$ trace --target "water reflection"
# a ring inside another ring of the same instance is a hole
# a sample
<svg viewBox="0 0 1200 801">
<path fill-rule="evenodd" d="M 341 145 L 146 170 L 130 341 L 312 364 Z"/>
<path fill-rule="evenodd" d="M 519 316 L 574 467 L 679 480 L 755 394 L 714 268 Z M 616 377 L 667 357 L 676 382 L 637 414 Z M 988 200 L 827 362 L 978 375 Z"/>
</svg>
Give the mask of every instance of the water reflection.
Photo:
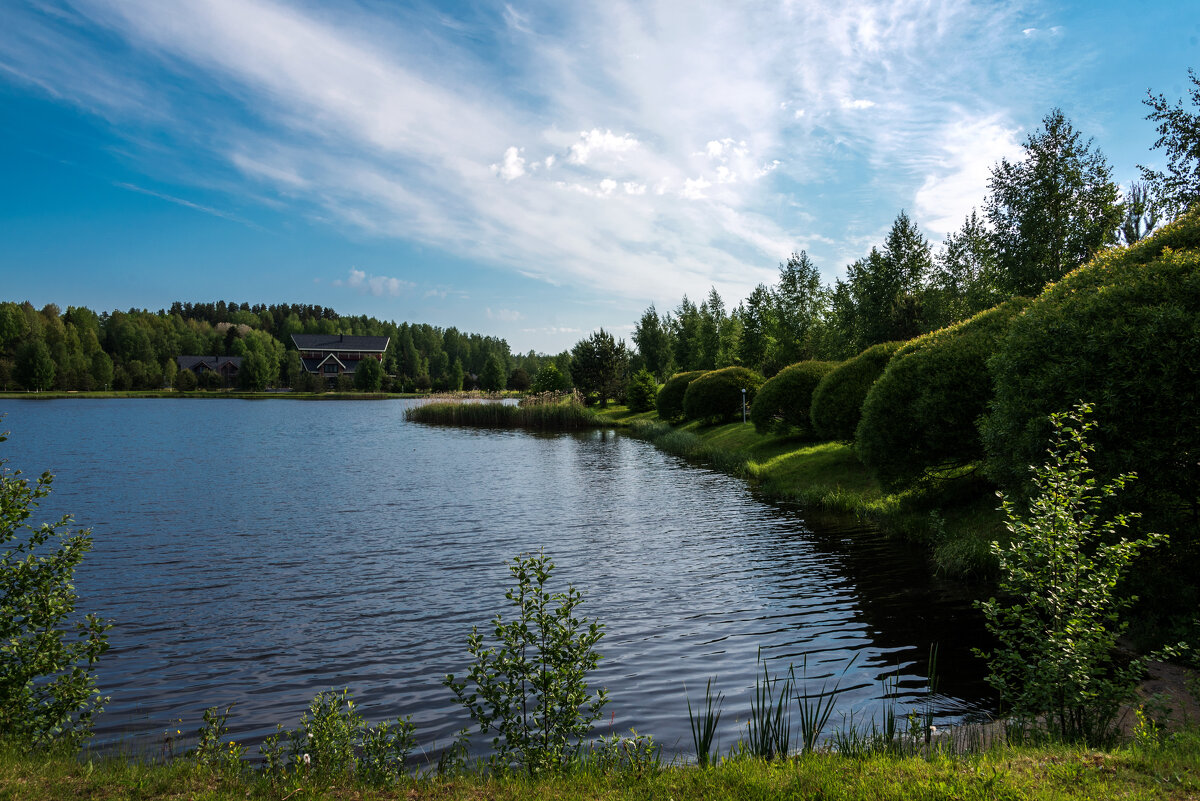
<svg viewBox="0 0 1200 801">
<path fill-rule="evenodd" d="M 7 402 L 5 455 L 30 473 L 50 468 L 59 474 L 46 513 L 69 511 L 95 530 L 96 547 L 77 578 L 84 607 L 117 621 L 99 679 L 112 700 L 97 730 L 105 742 L 135 737 L 135 748 L 149 746 L 175 717 L 195 729 L 203 707 L 237 701 L 231 728 L 252 740 L 295 721 L 316 691 L 349 685 L 371 719 L 412 713 L 423 746 L 447 742 L 467 721 L 439 679 L 466 668 L 465 636 L 504 608 L 507 558 L 544 547 L 559 563 L 559 577 L 586 592 L 585 612 L 607 623 L 596 680 L 611 690 L 603 733 L 634 727 L 681 751 L 691 748 L 683 686 L 697 696 L 710 676 L 727 696 L 720 741 L 731 745 L 746 719 L 759 651 L 777 673 L 806 656 L 810 678 L 839 674 L 853 658 L 841 709 L 867 717 L 881 705 L 881 678 L 899 669 L 902 701 L 923 689 L 929 643 L 939 643 L 944 716 L 981 709 L 981 666 L 968 654 L 982 627 L 964 599 L 930 579 L 921 555 L 845 522 L 810 524 L 799 510 L 762 503 L 738 480 L 667 457 L 643 442 L 605 431 L 565 437 L 422 427 L 403 421 L 404 402 L 128 401 Z"/>
</svg>

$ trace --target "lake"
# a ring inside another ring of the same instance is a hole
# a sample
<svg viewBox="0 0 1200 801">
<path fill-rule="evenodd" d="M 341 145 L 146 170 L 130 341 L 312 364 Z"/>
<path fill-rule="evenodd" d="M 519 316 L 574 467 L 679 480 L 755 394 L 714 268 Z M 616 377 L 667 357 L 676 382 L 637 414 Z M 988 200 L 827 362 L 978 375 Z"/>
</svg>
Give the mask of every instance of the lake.
<svg viewBox="0 0 1200 801">
<path fill-rule="evenodd" d="M 575 584 L 587 598 L 579 611 L 607 625 L 592 686 L 607 686 L 611 698 L 598 731 L 651 733 L 672 754 L 692 751 L 684 687 L 696 705 L 709 678 L 726 695 L 719 742 L 727 750 L 745 730 L 760 655 L 774 674 L 806 659 L 811 691 L 839 676 L 845 689 L 832 723 L 853 712 L 857 721 L 881 716 L 890 675 L 903 714 L 928 692 L 927 654 L 938 645 L 938 694 L 932 699 L 941 724 L 989 711 L 982 664 L 969 650 L 985 643 L 981 619 L 958 585 L 931 577 L 923 554 L 852 521 L 816 517 L 760 499 L 742 481 L 677 459 L 616 431 L 555 435 L 426 427 L 403 420 L 409 401 L 171 400 L 0 400 L 0 429 L 12 432 L 0 455 L 30 477 L 48 469 L 57 475 L 38 520 L 68 512 L 94 533 L 94 548 L 76 575 L 81 609 L 112 619 L 111 648 L 98 667 L 99 686 L 111 699 L 97 725 L 97 745 L 157 754 L 164 729 L 197 730 L 205 707 L 235 703 L 230 730 L 251 742 L 297 721 L 315 692 L 347 686 L 370 721 L 411 714 L 425 756 L 439 752 L 469 720 L 440 679 L 468 668 L 467 635 L 506 609 L 507 559 L 542 548 L 557 561 L 556 582 Z"/>
</svg>

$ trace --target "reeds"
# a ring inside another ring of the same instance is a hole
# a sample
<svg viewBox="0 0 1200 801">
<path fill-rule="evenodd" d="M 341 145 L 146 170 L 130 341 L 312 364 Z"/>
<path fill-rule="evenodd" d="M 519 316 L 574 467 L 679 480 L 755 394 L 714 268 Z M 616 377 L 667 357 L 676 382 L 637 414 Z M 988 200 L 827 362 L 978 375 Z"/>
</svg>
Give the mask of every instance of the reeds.
<svg viewBox="0 0 1200 801">
<path fill-rule="evenodd" d="M 405 417 L 408 421 L 428 424 L 483 428 L 514 429 L 518 428 L 549 431 L 565 431 L 610 426 L 610 422 L 580 404 L 568 401 L 554 404 L 544 404 L 524 406 L 487 402 L 434 402 L 411 407 L 405 411 Z"/>
<path fill-rule="evenodd" d="M 716 730 L 721 716 L 724 694 L 719 692 L 714 696 L 712 689 L 712 678 L 706 683 L 705 706 L 698 718 L 694 713 L 689 698 L 687 699 L 689 719 L 699 767 L 705 767 L 716 762 L 716 753 L 719 749 L 719 743 L 714 744 Z"/>
</svg>

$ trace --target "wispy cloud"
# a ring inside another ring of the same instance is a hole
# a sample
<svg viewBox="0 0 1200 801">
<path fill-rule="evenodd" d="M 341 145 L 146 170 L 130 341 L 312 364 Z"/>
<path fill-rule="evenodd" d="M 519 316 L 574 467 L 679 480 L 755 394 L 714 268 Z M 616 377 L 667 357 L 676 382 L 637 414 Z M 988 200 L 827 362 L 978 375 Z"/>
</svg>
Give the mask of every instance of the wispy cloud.
<svg viewBox="0 0 1200 801">
<path fill-rule="evenodd" d="M 356 268 L 350 268 L 347 279 L 336 279 L 332 281 L 332 285 L 340 287 L 344 286 L 355 289 L 362 293 L 378 297 L 386 296 L 397 297 L 404 292 L 414 288 L 416 284 L 394 277 L 370 275 L 363 271 Z"/>
<path fill-rule="evenodd" d="M 490 307 L 486 309 L 486 319 L 504 322 L 514 322 L 523 319 L 524 316 L 518 311 L 507 309 L 498 309 L 493 311 Z"/>
<path fill-rule="evenodd" d="M 857 0 L 741 6 L 660 0 L 508 4 L 485 19 L 452 16 L 378 16 L 366 10 L 264 0 L 51 0 L 19 11 L 0 34 L 0 80 L 22 83 L 101 116 L 120 130 L 161 134 L 170 158 L 207 165 L 312 218 L 382 237 L 398 237 L 560 285 L 664 300 L 714 287 L 734 299 L 775 275 L 777 262 L 799 247 L 824 253 L 830 274 L 902 206 L 914 206 L 928 225 L 944 225 L 981 201 L 980 171 L 1008 148 L 1015 127 L 979 86 L 977 61 L 1029 37 L 1006 6 L 978 0 Z M 382 297 L 411 289 L 406 280 L 354 271 L 339 284 Z M 856 192 L 888 199 L 890 212 L 853 202 Z M 858 174 L 855 186 L 843 186 L 834 176 Z"/>
</svg>

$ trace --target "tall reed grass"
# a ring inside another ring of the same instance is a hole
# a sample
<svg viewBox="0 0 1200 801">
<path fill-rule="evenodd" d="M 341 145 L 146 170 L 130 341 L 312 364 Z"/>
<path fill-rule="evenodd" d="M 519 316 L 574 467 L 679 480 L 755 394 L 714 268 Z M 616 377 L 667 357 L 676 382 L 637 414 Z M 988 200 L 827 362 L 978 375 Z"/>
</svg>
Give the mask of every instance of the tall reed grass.
<svg viewBox="0 0 1200 801">
<path fill-rule="evenodd" d="M 521 406 L 487 402 L 434 402 L 411 407 L 404 412 L 407 420 L 424 424 L 503 429 L 525 429 L 551 431 L 567 431 L 611 426 L 612 424 L 581 404 L 566 401 L 557 403 Z"/>
</svg>

